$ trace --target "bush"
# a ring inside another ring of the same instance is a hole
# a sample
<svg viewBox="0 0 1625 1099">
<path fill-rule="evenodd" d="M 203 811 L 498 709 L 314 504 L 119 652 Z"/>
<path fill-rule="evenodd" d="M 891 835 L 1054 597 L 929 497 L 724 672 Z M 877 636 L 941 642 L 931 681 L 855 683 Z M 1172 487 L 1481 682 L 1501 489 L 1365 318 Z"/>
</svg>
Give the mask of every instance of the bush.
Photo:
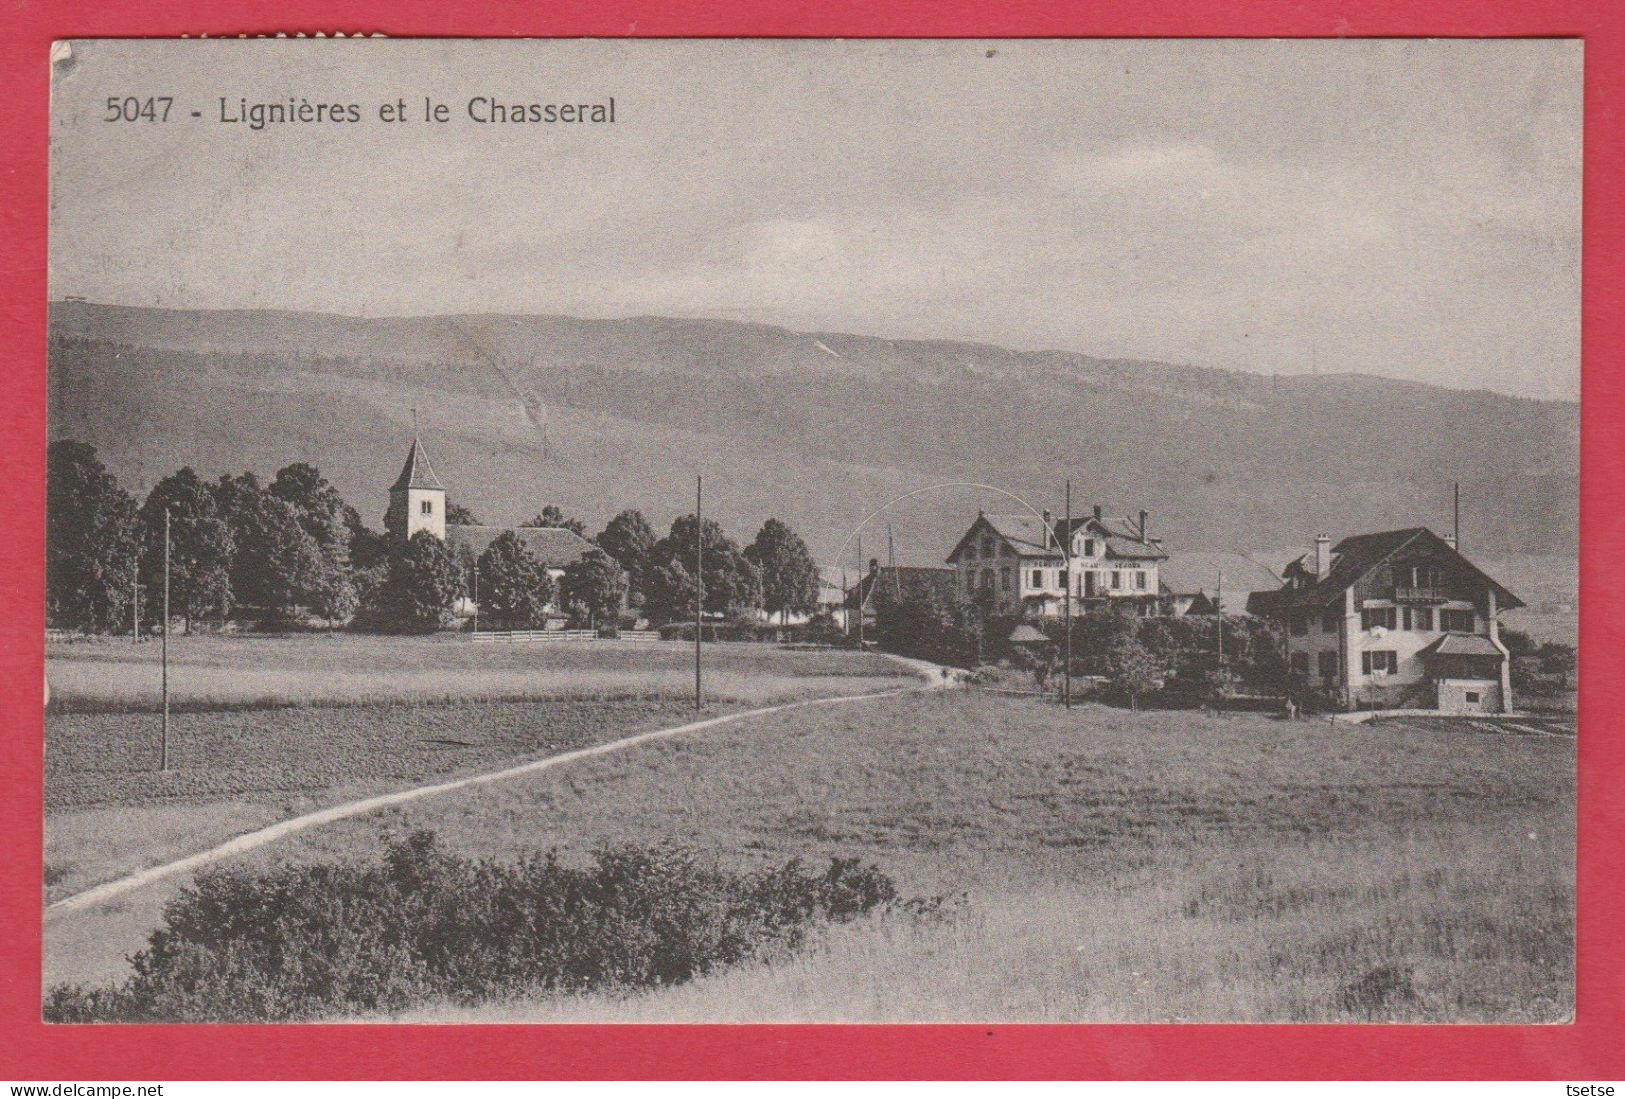
<svg viewBox="0 0 1625 1099">
<path fill-rule="evenodd" d="M 463 1003 L 551 992 L 627 991 L 681 983 L 715 969 L 798 948 L 818 924 L 850 920 L 897 901 L 889 877 L 855 859 L 836 859 L 820 874 L 795 861 L 758 873 L 733 873 L 692 852 L 674 847 L 604 847 L 586 868 L 565 867 L 553 852 L 510 865 L 443 854 L 430 832 L 390 845 L 379 865 L 284 866 L 258 873 L 240 869 L 205 871 L 166 908 L 163 925 L 132 960 L 134 974 L 116 987 L 57 986 L 47 996 L 44 1013 L 48 1022 L 283 1021 L 397 1012 L 437 1000 Z"/>
</svg>

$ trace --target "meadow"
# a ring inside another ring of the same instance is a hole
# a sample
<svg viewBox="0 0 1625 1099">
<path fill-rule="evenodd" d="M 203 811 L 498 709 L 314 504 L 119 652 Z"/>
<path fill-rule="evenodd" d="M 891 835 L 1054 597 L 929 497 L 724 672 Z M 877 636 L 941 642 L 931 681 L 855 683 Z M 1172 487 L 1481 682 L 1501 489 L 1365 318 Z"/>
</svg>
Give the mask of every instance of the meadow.
<svg viewBox="0 0 1625 1099">
<path fill-rule="evenodd" d="M 285 636 L 225 635 L 175 636 L 169 646 L 171 710 L 194 711 L 407 702 L 420 703 L 557 699 L 645 699 L 690 697 L 693 683 L 693 649 L 683 645 L 583 642 L 474 645 L 461 635 L 402 637 L 341 633 L 314 633 Z M 897 666 L 872 655 L 842 651 L 793 651 L 764 645 L 714 644 L 705 649 L 707 695 L 719 700 L 744 704 L 861 689 L 866 681 L 903 674 Z M 64 712 L 156 712 L 160 707 L 160 644 L 105 637 L 48 642 L 45 656 L 53 710 Z"/>
<path fill-rule="evenodd" d="M 245 831 L 336 802 L 579 748 L 693 718 L 691 651 L 599 644 L 473 645 L 461 639 L 306 635 L 282 638 L 198 636 L 171 640 L 170 770 L 159 771 L 160 722 L 157 710 L 157 645 L 105 640 L 51 643 L 46 657 L 54 695 L 45 719 L 46 889 L 50 901 L 124 873 L 189 853 Z M 707 650 L 707 715 L 790 699 L 907 687 L 916 681 L 903 667 L 874 655 L 718 645 Z"/>
<path fill-rule="evenodd" d="M 379 814 L 308 834 L 260 861 L 346 863 L 373 857 L 380 837 L 428 827 L 451 852 L 515 859 L 555 846 L 563 859 L 586 860 L 600 843 L 701 845 L 743 868 L 845 855 L 873 861 L 908 895 L 942 895 L 951 918 L 925 923 L 882 916 L 833 929 L 796 957 L 711 975 L 686 985 L 633 996 L 539 996 L 480 1006 L 429 1004 L 401 1016 L 415 1020 L 784 1021 L 1003 1020 L 1562 1021 L 1573 1002 L 1573 740 L 1382 724 L 1375 727 L 1078 707 L 954 692 L 755 719 L 702 738 L 648 745 L 570 769 Z"/>
</svg>

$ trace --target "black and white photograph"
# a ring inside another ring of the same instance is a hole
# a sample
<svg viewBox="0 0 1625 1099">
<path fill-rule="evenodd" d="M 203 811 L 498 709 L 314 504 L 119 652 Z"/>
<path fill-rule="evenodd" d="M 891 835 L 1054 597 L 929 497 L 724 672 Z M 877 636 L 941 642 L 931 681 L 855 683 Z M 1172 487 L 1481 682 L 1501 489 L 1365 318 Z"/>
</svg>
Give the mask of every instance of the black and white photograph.
<svg viewBox="0 0 1625 1099">
<path fill-rule="evenodd" d="M 1566 1023 L 1574 1018 L 1583 44 L 1577 39 L 385 39 L 64 39 L 51 52 L 42 1019 L 49 1023 Z"/>
</svg>

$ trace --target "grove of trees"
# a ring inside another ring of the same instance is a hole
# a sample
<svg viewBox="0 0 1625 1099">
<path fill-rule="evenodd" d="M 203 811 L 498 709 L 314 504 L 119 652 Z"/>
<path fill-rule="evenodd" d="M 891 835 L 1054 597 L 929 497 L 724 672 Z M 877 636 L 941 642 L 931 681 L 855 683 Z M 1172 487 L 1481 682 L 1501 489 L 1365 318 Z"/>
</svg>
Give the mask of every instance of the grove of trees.
<svg viewBox="0 0 1625 1099">
<path fill-rule="evenodd" d="M 543 626 L 552 608 L 562 608 L 580 625 L 614 625 L 627 607 L 639 608 L 656 625 L 693 618 L 697 588 L 693 575 L 696 534 L 704 541 L 705 611 L 739 619 L 765 610 L 782 618 L 815 609 L 818 573 L 805 543 L 783 522 L 770 518 L 744 550 L 714 521 L 679 517 L 661 538 L 638 509 L 619 512 L 557 580 L 513 530 L 500 534 L 477 559 L 423 532 L 404 543 L 370 527 L 311 463 L 287 464 L 265 485 L 251 471 L 207 481 L 189 466 L 160 479 L 141 502 L 122 489 L 88 444 L 60 439 L 48 452 L 47 619 L 55 627 L 98 632 L 130 630 L 139 600 L 141 625 L 154 628 L 162 609 L 165 521 L 168 517 L 171 612 L 187 630 L 232 619 L 287 628 L 312 618 L 388 631 L 432 631 L 453 623 L 459 599 L 471 596 L 477 577 L 479 610 L 507 629 Z M 583 535 L 585 524 L 549 504 L 524 526 L 560 527 Z M 447 504 L 448 521 L 474 525 L 476 516 L 463 505 Z"/>
</svg>

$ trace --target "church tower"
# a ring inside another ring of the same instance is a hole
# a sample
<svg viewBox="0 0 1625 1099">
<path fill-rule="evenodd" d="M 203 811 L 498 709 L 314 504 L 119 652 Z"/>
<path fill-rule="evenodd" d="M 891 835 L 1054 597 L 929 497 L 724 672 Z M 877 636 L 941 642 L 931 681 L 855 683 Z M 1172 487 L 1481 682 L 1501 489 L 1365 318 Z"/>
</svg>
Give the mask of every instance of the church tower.
<svg viewBox="0 0 1625 1099">
<path fill-rule="evenodd" d="M 420 530 L 427 530 L 444 542 L 446 535 L 446 493 L 433 471 L 420 442 L 415 434 L 407 458 L 399 477 L 390 490 L 390 501 L 385 522 L 389 534 L 407 541 Z"/>
</svg>

